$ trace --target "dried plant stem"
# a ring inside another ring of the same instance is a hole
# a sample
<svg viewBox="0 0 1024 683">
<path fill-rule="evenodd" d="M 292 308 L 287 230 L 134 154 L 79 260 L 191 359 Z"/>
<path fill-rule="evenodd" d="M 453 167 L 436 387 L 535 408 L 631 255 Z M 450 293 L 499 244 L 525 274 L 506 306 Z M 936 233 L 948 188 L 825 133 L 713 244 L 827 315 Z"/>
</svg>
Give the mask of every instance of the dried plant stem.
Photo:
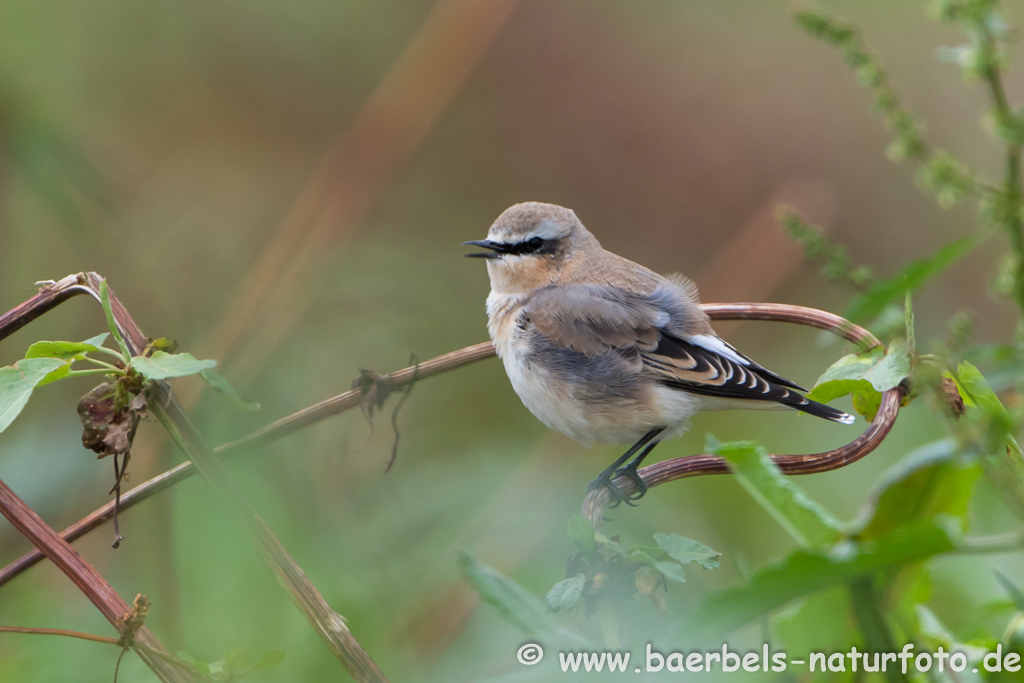
<svg viewBox="0 0 1024 683">
<path fill-rule="evenodd" d="M 27 538 L 53 562 L 100 611 L 115 628 L 119 628 L 119 620 L 132 611 L 130 607 L 95 568 L 80 555 L 17 496 L 4 482 L 0 480 L 0 513 L 23 535 Z M 136 653 L 162 681 L 175 682 L 193 681 L 193 677 L 165 660 L 169 654 L 153 633 L 143 625 L 136 634 L 136 641 L 146 648 L 134 647 Z"/>
<path fill-rule="evenodd" d="M 17 627 L 0 625 L 0 633 L 12 633 L 34 635 L 48 635 L 65 637 L 118 646 L 120 639 L 66 629 Z M 136 643 L 133 647 L 159 658 L 190 673 L 194 672 L 191 667 L 177 658 L 164 652 Z"/>
<path fill-rule="evenodd" d="M 147 393 L 148 407 L 215 492 L 232 505 L 243 522 L 256 549 L 287 592 L 292 601 L 345 668 L 357 681 L 371 683 L 386 683 L 387 679 L 350 632 L 343 617 L 332 609 L 300 567 L 287 552 L 264 521 L 247 502 L 223 468 L 223 463 L 201 439 L 184 409 L 174 396 L 166 382 L 154 382 Z M 115 322 L 134 356 L 141 353 L 146 345 L 146 337 L 111 290 L 110 300 Z M 98 293 L 102 279 L 94 273 L 88 273 L 89 288 Z"/>
</svg>

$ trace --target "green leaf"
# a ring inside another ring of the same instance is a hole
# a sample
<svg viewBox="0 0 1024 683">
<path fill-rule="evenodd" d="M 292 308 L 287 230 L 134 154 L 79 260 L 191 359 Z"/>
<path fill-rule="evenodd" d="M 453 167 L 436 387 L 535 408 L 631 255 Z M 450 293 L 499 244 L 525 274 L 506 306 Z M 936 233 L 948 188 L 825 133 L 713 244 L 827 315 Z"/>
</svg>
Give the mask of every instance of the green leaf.
<svg viewBox="0 0 1024 683">
<path fill-rule="evenodd" d="M 22 411 L 33 391 L 50 373 L 66 363 L 62 360 L 50 358 L 34 358 L 21 360 L 10 366 L 0 368 L 0 432 L 4 431 Z"/>
<path fill-rule="evenodd" d="M 272 650 L 264 652 L 256 662 L 246 673 L 253 673 L 270 669 L 277 666 L 283 662 L 286 656 L 286 652 L 279 650 Z"/>
<path fill-rule="evenodd" d="M 964 389 L 975 405 L 1001 424 L 1009 427 L 1013 422 L 1009 414 L 980 371 L 974 365 L 964 360 L 957 367 L 957 377 L 960 388 Z"/>
<path fill-rule="evenodd" d="M 825 403 L 844 395 L 852 395 L 855 410 L 870 420 L 875 418 L 881 399 L 881 393 L 899 385 L 910 374 L 910 357 L 907 343 L 902 339 L 894 339 L 886 350 L 879 346 L 858 354 L 848 354 L 835 363 L 820 377 L 814 387 L 807 395 L 809 399 Z"/>
<path fill-rule="evenodd" d="M 25 354 L 25 358 L 38 358 L 42 357 L 64 359 L 80 359 L 84 353 L 95 352 L 99 350 L 109 333 L 104 333 L 91 339 L 81 342 L 41 341 L 32 344 Z"/>
<path fill-rule="evenodd" d="M 839 651 L 851 631 L 851 620 L 849 591 L 843 586 L 838 586 L 807 596 L 775 614 L 771 621 L 772 630 L 790 652 Z"/>
<path fill-rule="evenodd" d="M 177 659 L 191 666 L 196 673 L 207 680 L 211 680 L 211 672 L 209 663 L 198 659 L 186 651 L 179 650 L 175 654 Z"/>
<path fill-rule="evenodd" d="M 67 377 L 71 371 L 71 361 L 66 361 L 61 365 L 46 375 L 36 386 L 41 387 Z"/>
<path fill-rule="evenodd" d="M 841 523 L 822 506 L 808 497 L 804 491 L 783 474 L 779 468 L 768 456 L 764 448 L 753 442 L 735 442 L 720 445 L 716 452 L 725 458 L 741 484 L 800 544 L 807 546 L 828 546 L 839 540 L 841 533 Z"/>
<path fill-rule="evenodd" d="M 1018 612 L 1024 612 L 1024 592 L 1007 576 L 1002 572 L 997 569 L 994 572 L 998 582 L 1008 594 L 1012 600 Z"/>
<path fill-rule="evenodd" d="M 878 538 L 894 531 L 898 528 L 922 520 L 934 520 L 941 516 L 955 519 L 960 525 L 960 531 L 966 531 L 968 507 L 976 481 L 981 474 L 981 469 L 977 462 L 956 461 L 957 444 L 954 439 L 948 438 L 931 443 L 912 452 L 884 474 L 856 523 L 859 528 L 858 539 L 865 540 Z"/>
<path fill-rule="evenodd" d="M 198 360 L 187 353 L 171 354 L 161 351 L 155 351 L 150 357 L 136 356 L 131 358 L 130 367 L 148 380 L 160 380 L 198 374 L 203 370 L 213 367 L 218 363 L 213 360 Z"/>
<path fill-rule="evenodd" d="M 463 576 L 474 588 L 483 600 L 497 609 L 504 619 L 529 635 L 541 636 L 554 634 L 561 631 L 543 602 L 514 581 L 492 568 L 479 562 L 466 551 L 460 551 L 458 557 L 458 566 Z"/>
<path fill-rule="evenodd" d="M 198 373 L 207 383 L 212 388 L 217 392 L 229 400 L 232 404 L 241 409 L 254 412 L 261 410 L 261 405 L 257 402 L 248 400 L 241 396 L 223 377 L 209 369 L 204 369 Z"/>
<path fill-rule="evenodd" d="M 685 574 L 682 567 L 676 562 L 670 561 L 659 561 L 654 563 L 654 568 L 666 578 L 681 583 L 686 583 Z"/>
<path fill-rule="evenodd" d="M 670 534 L 657 533 L 653 536 L 659 547 L 664 550 L 667 555 L 684 565 L 693 562 L 700 564 L 705 570 L 712 570 L 718 568 L 721 554 L 701 543 L 674 533 Z"/>
<path fill-rule="evenodd" d="M 873 542 L 840 544 L 830 551 L 803 549 L 795 551 L 780 563 L 758 571 L 745 586 L 727 589 L 710 595 L 701 604 L 693 620 L 709 638 L 720 636 L 795 599 L 850 580 L 863 574 L 880 569 L 913 563 L 956 549 L 956 544 L 947 529 L 932 523 L 924 523 L 901 528 Z"/>
<path fill-rule="evenodd" d="M 916 608 L 920 635 L 929 649 L 935 652 L 940 645 L 947 652 L 963 652 L 967 658 L 968 665 L 965 670 L 957 674 L 959 683 L 981 683 L 984 679 L 977 673 L 982 667 L 983 658 L 988 654 L 989 648 L 961 642 L 954 635 L 940 620 L 934 613 L 923 604 L 919 604 Z"/>
<path fill-rule="evenodd" d="M 986 235 L 969 235 L 943 246 L 932 256 L 914 261 L 894 277 L 874 283 L 867 292 L 856 298 L 847 310 L 845 317 L 855 322 L 867 320 L 879 314 L 887 305 L 904 297 L 906 292 L 918 289 L 929 280 L 954 264 L 969 253 L 983 241 Z"/>
<path fill-rule="evenodd" d="M 594 555 L 595 547 L 595 530 L 590 520 L 579 514 L 574 514 L 570 519 L 568 523 L 567 533 L 574 542 L 580 552 L 589 557 Z"/>
<path fill-rule="evenodd" d="M 547 594 L 545 602 L 550 609 L 555 612 L 567 612 L 573 610 L 579 603 L 586 581 L 585 574 L 580 573 L 575 576 L 560 581 L 553 586 Z"/>
<path fill-rule="evenodd" d="M 103 309 L 110 332 L 115 339 L 126 363 L 130 361 L 131 357 L 131 353 L 118 328 L 112 310 L 109 294 L 109 289 L 105 278 L 100 284 L 99 290 L 101 305 Z"/>
<path fill-rule="evenodd" d="M 865 372 L 863 377 L 879 392 L 884 392 L 896 387 L 910 374 L 910 358 L 907 342 L 900 337 L 891 341 L 884 357 L 877 363 Z"/>
</svg>

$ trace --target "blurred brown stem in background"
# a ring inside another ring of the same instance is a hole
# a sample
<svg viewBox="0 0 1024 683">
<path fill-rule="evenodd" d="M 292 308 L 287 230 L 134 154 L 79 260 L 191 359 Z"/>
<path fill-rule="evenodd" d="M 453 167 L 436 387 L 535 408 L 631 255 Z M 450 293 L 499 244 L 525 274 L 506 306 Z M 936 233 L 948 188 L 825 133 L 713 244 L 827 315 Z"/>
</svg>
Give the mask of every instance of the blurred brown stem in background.
<svg viewBox="0 0 1024 683">
<path fill-rule="evenodd" d="M 387 186 L 410 157 L 470 75 L 515 8 L 519 0 L 440 0 L 348 129 L 337 142 L 292 207 L 284 221 L 226 300 L 224 317 L 203 346 L 203 354 L 232 363 L 250 373 L 263 365 L 285 333 L 295 329 L 309 302 L 308 290 L 302 286 L 319 254 L 352 234 Z M 272 316 L 249 339 L 247 333 L 262 315 Z M 244 358 L 233 355 L 239 340 L 247 339 Z M 195 397 L 187 392 L 181 399 L 188 406 Z"/>
</svg>

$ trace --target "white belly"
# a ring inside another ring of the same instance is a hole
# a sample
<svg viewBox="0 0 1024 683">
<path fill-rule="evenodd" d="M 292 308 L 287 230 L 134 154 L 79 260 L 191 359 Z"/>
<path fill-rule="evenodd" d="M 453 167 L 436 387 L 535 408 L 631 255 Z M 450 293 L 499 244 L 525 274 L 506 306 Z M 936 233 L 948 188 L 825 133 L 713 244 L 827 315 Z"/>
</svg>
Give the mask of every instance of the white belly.
<svg viewBox="0 0 1024 683">
<path fill-rule="evenodd" d="M 516 306 L 506 298 L 496 299 L 493 294 L 488 301 L 488 311 L 493 314 L 488 327 L 514 390 L 528 410 L 547 426 L 585 444 L 593 442 L 631 445 L 652 429 L 661 427 L 667 430 L 659 439 L 672 438 L 684 432 L 690 418 L 699 408 L 699 397 L 653 383 L 639 385 L 637 389 L 627 394 L 602 392 L 603 386 L 591 386 L 561 379 L 534 356 L 529 347 L 529 335 L 515 325 Z"/>
</svg>

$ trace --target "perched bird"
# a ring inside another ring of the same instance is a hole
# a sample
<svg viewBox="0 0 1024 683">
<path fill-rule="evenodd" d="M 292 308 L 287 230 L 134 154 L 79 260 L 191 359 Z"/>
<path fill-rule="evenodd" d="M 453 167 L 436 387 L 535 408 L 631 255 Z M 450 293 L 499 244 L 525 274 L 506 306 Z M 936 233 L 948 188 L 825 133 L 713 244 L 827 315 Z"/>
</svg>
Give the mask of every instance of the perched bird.
<svg viewBox="0 0 1024 683">
<path fill-rule="evenodd" d="M 665 277 L 604 249 L 569 208 L 531 201 L 507 208 L 490 227 L 487 239 L 463 243 L 487 250 L 465 256 L 485 258 L 492 290 L 487 298 L 488 329 L 514 390 L 531 413 L 549 427 L 583 443 L 634 444 L 589 485 L 608 487 L 617 502 L 633 503 L 648 490 L 637 473 L 638 466 L 659 442 L 683 434 L 692 415 L 702 410 L 790 408 L 848 425 L 855 420 L 851 415 L 801 396 L 799 386 L 757 364 L 716 335 L 700 306 L 695 283 L 681 276 Z M 635 481 L 640 492 L 629 498 L 611 480 L 622 473 Z"/>
</svg>

